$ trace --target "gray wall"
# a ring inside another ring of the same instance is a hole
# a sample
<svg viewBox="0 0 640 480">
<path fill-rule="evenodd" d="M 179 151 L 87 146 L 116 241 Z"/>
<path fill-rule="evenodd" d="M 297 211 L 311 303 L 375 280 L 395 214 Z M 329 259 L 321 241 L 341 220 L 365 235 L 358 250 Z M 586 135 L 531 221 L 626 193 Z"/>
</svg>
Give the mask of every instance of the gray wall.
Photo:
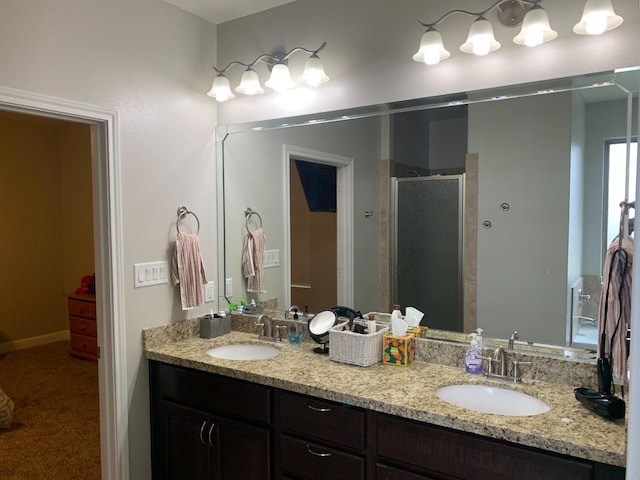
<svg viewBox="0 0 640 480">
<path fill-rule="evenodd" d="M 469 105 L 469 152 L 479 154 L 478 193 L 478 209 L 479 223 L 489 220 L 493 224 L 491 229 L 478 228 L 478 323 L 489 337 L 508 338 L 513 330 L 518 330 L 522 339 L 534 338 L 539 342 L 563 344 L 565 339 L 568 227 L 571 120 L 571 95 L 566 93 Z M 503 202 L 510 204 L 510 211 L 504 212 L 499 209 Z"/>
</svg>

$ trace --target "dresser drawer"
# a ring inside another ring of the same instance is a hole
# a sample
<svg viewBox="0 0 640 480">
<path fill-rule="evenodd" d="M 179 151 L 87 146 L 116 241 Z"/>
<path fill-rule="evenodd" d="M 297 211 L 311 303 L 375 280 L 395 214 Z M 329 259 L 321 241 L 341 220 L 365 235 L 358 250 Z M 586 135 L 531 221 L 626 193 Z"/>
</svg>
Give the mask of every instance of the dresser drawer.
<svg viewBox="0 0 640 480">
<path fill-rule="evenodd" d="M 97 318 L 96 317 L 96 307 L 95 302 L 85 301 L 80 300 L 72 298 L 68 298 L 68 312 L 70 316 L 75 316 L 93 319 Z"/>
<path fill-rule="evenodd" d="M 93 356 L 97 355 L 97 342 L 95 337 L 90 337 L 85 335 L 81 335 L 72 333 L 70 336 L 70 345 L 71 351 L 87 353 Z"/>
<path fill-rule="evenodd" d="M 69 319 L 70 325 L 70 332 L 73 334 L 78 334 L 93 337 L 97 337 L 97 325 L 95 320 L 78 317 L 71 316 Z"/>
<path fill-rule="evenodd" d="M 301 395 L 279 391 L 279 412 L 281 424 L 283 429 L 300 434 L 308 438 L 312 438 L 331 442 L 360 450 L 365 449 L 365 412 L 358 408 L 337 403 L 308 397 Z"/>
<path fill-rule="evenodd" d="M 280 452 L 281 467 L 283 474 L 310 480 L 357 480 L 365 478 L 365 462 L 364 458 L 320 445 L 284 435 L 281 435 Z"/>
</svg>

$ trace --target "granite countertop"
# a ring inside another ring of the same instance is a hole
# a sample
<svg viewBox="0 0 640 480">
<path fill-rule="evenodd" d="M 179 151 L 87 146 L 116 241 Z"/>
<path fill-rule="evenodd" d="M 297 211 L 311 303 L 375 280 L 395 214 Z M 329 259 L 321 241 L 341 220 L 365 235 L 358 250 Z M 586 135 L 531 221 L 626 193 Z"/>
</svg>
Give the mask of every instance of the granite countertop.
<svg viewBox="0 0 640 480">
<path fill-rule="evenodd" d="M 256 335 L 237 331 L 212 339 L 202 339 L 194 335 L 174 335 L 172 339 L 162 334 L 167 330 L 159 327 L 144 331 L 144 352 L 147 359 L 209 372 L 356 406 L 401 417 L 441 426 L 612 465 L 625 466 L 626 442 L 626 428 L 624 422 L 611 422 L 591 413 L 575 399 L 572 386 L 533 380 L 518 385 L 487 379 L 483 376 L 467 374 L 462 368 L 423 362 L 415 362 L 407 367 L 378 364 L 362 367 L 331 361 L 328 356 L 313 353 L 314 344 L 306 342 L 300 345 L 259 341 Z M 536 416 L 516 417 L 485 414 L 454 406 L 438 398 L 435 392 L 440 386 L 463 384 L 483 384 L 513 389 L 535 396 L 551 406 L 548 412 Z M 206 353 L 209 348 L 237 342 L 261 343 L 278 346 L 282 353 L 270 359 L 245 361 L 215 359 Z"/>
</svg>

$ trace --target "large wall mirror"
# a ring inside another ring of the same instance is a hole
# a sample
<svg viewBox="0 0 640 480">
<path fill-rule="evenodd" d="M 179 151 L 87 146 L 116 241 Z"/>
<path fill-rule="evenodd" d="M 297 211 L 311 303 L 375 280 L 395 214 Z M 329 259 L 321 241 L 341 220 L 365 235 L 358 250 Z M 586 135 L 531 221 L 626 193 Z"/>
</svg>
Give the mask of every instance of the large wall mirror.
<svg viewBox="0 0 640 480">
<path fill-rule="evenodd" d="M 523 340 L 550 344 L 595 347 L 595 332 L 603 257 L 608 243 L 606 223 L 618 221 L 616 210 L 608 210 L 609 178 L 613 144 L 636 149 L 639 69 L 630 69 L 571 78 L 415 101 L 253 124 L 218 127 L 220 145 L 218 175 L 220 237 L 222 248 L 220 290 L 232 302 L 255 300 L 284 310 L 294 305 L 312 312 L 342 304 L 364 312 L 389 312 L 394 302 L 424 311 L 424 323 L 433 328 L 467 332 L 479 325 L 489 337 L 507 338 L 516 329 Z M 261 228 L 265 238 L 264 277 L 256 292 L 248 292 L 242 266 L 246 234 Z"/>
</svg>

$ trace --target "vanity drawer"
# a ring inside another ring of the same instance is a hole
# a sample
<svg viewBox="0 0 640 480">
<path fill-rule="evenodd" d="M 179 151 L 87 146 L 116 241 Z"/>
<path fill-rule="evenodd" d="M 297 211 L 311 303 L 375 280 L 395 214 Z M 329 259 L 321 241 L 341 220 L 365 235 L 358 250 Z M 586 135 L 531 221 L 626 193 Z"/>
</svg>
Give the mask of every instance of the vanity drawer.
<svg viewBox="0 0 640 480">
<path fill-rule="evenodd" d="M 281 467 L 283 474 L 313 480 L 353 480 L 364 479 L 365 469 L 365 462 L 364 458 L 285 435 L 281 435 L 280 452 Z"/>
<path fill-rule="evenodd" d="M 462 479 L 495 478 L 512 478 L 516 471 L 518 480 L 589 480 L 593 478 L 594 468 L 590 463 L 516 446 L 478 436 L 456 432 L 448 429 L 396 418 L 386 415 L 378 415 L 378 454 L 394 461 L 431 472 L 436 472 Z"/>
<path fill-rule="evenodd" d="M 300 434 L 306 437 L 318 439 L 360 450 L 365 449 L 365 412 L 358 408 L 296 394 L 279 391 L 279 409 L 280 421 L 283 429 Z"/>
<path fill-rule="evenodd" d="M 376 464 L 376 480 L 436 480 L 432 477 L 428 477 L 421 475 L 414 474 L 409 472 L 381 464 Z"/>
<path fill-rule="evenodd" d="M 223 376 L 160 363 L 152 362 L 152 368 L 158 369 L 153 374 L 157 379 L 157 385 L 158 393 L 162 398 L 169 399 L 182 404 L 210 412 L 267 423 L 270 422 L 271 400 L 271 393 L 269 387 Z"/>
</svg>

